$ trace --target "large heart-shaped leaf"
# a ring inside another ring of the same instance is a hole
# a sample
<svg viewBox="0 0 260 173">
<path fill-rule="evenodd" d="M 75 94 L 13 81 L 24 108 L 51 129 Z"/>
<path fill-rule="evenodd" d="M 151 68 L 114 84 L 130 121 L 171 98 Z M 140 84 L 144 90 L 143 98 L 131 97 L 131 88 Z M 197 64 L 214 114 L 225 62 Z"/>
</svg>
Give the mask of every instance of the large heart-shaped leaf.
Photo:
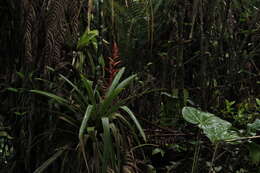
<svg viewBox="0 0 260 173">
<path fill-rule="evenodd" d="M 204 112 L 192 107 L 184 107 L 182 111 L 183 116 L 185 120 L 193 124 L 199 125 L 197 126 L 202 129 L 204 134 L 209 138 L 212 143 L 216 143 L 220 141 L 224 141 L 239 138 L 238 134 L 234 131 L 231 131 L 230 129 L 232 125 L 229 122 L 222 119 L 210 113 Z"/>
<path fill-rule="evenodd" d="M 209 113 L 203 112 L 195 108 L 191 107 L 184 107 L 182 111 L 183 116 L 185 120 L 193 124 L 201 125 L 205 124 L 206 121 L 213 116 L 215 115 Z"/>
</svg>

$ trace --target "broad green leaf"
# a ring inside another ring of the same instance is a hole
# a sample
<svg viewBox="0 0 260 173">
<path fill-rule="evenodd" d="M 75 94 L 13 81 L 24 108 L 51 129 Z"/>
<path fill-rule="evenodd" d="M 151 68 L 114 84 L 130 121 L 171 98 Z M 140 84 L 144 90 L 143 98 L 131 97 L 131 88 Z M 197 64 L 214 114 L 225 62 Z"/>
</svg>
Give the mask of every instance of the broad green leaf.
<svg viewBox="0 0 260 173">
<path fill-rule="evenodd" d="M 238 139 L 239 137 L 237 133 L 237 132 L 225 129 L 222 129 L 220 124 L 215 124 L 211 126 L 206 127 L 208 128 L 203 128 L 203 131 L 205 135 L 209 138 L 211 142 L 215 144 L 216 143 L 221 141 L 225 141 L 234 139 Z"/>
<path fill-rule="evenodd" d="M 232 124 L 227 121 L 223 120 L 220 118 L 212 114 L 212 116 L 206 119 L 201 126 L 204 126 L 201 128 L 207 128 L 208 126 L 212 126 L 218 128 L 218 127 L 222 129 L 222 130 L 226 130 L 230 128 L 231 128 Z"/>
<path fill-rule="evenodd" d="M 98 30 L 94 30 L 90 31 L 86 30 L 84 34 L 83 34 L 79 40 L 77 45 L 77 49 L 81 49 L 88 46 L 90 43 L 94 43 L 94 47 L 95 46 L 95 42 L 96 42 L 98 41 L 94 38 L 97 36 L 98 36 L 99 32 L 98 34 Z"/>
<path fill-rule="evenodd" d="M 239 137 L 237 133 L 238 132 L 232 131 L 230 129 L 232 125 L 229 122 L 222 119 L 212 114 L 205 112 L 199 110 L 191 107 L 184 107 L 182 111 L 183 116 L 185 120 L 193 124 L 199 125 L 197 126 L 202 129 L 204 134 L 209 138 L 212 143 L 234 139 L 238 139 Z"/>
<path fill-rule="evenodd" d="M 145 141 L 146 141 L 146 137 L 144 132 L 143 129 L 138 121 L 131 110 L 126 106 L 122 106 L 121 109 L 123 109 L 126 113 L 127 111 L 127 113 L 134 122 L 134 123 L 139 131 L 141 135 L 144 140 Z"/>
<path fill-rule="evenodd" d="M 191 107 L 184 107 L 182 111 L 183 116 L 185 120 L 193 124 L 195 124 L 204 125 L 204 123 L 211 117 L 215 115 L 209 113 L 203 112 L 195 108 Z"/>
</svg>

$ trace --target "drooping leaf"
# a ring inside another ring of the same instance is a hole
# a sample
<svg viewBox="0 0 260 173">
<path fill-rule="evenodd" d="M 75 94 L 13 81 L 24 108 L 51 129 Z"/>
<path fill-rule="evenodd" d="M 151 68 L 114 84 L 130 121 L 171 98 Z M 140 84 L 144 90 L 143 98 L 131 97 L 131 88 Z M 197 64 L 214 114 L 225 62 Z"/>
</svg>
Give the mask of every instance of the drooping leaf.
<svg viewBox="0 0 260 173">
<path fill-rule="evenodd" d="M 87 105 L 88 103 L 86 95 L 85 97 L 82 91 L 74 84 L 72 83 L 74 82 L 72 82 L 67 78 L 61 74 L 60 75 L 61 79 L 62 78 L 74 88 L 72 89 L 75 89 L 81 98 L 81 99 L 85 102 L 80 104 L 84 104 Z"/>
<path fill-rule="evenodd" d="M 130 76 L 121 82 L 120 83 L 117 87 L 117 89 L 123 88 L 121 89 L 124 89 L 127 85 L 131 84 L 129 83 L 133 81 L 133 79 L 138 75 L 132 75 Z"/>
<path fill-rule="evenodd" d="M 88 105 L 87 109 L 84 116 L 83 120 L 80 127 L 79 134 L 79 138 L 81 150 L 85 161 L 86 167 L 88 167 L 87 159 L 85 151 L 84 141 L 83 136 L 84 138 L 84 131 L 85 131 L 87 127 L 87 123 L 91 115 L 92 110 L 93 106 L 92 105 Z"/>
<path fill-rule="evenodd" d="M 68 104 L 69 102 L 65 99 L 61 97 L 51 93 L 43 91 L 37 90 L 30 90 L 30 92 L 46 96 L 57 101 L 62 102 Z"/>
<path fill-rule="evenodd" d="M 65 149 L 60 149 L 62 150 L 59 150 L 51 157 L 47 160 L 39 167 L 33 172 L 35 173 L 40 173 L 44 172 L 49 165 L 53 163 L 56 159 L 62 155 Z"/>
<path fill-rule="evenodd" d="M 146 141 L 146 137 L 144 132 L 143 129 L 138 121 L 131 110 L 126 106 L 122 106 L 121 108 L 126 112 L 127 112 L 130 117 L 134 122 L 135 125 L 139 131 L 141 135 L 144 140 L 145 141 Z"/>
</svg>

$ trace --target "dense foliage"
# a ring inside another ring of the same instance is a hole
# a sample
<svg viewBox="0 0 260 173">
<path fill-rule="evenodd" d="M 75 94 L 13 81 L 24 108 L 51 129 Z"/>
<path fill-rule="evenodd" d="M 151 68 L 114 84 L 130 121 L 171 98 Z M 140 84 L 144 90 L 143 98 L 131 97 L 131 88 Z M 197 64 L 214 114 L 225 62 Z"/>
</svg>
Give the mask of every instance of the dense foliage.
<svg viewBox="0 0 260 173">
<path fill-rule="evenodd" d="M 260 15 L 260 4 L 258 0 L 108 0 L 42 0 L 26 1 L 2 0 L 0 4 L 0 100 L 0 172 L 47 172 L 130 173 L 145 172 L 149 173 L 186 172 L 233 172 L 237 173 L 260 172 L 260 145 L 259 141 L 260 121 Z"/>
</svg>

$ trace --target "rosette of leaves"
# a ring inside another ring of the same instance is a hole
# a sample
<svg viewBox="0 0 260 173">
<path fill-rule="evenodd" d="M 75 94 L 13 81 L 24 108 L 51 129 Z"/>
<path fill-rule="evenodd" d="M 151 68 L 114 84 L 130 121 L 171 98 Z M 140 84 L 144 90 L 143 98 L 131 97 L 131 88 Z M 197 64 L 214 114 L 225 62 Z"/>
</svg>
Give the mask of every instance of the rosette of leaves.
<svg viewBox="0 0 260 173">
<path fill-rule="evenodd" d="M 119 98 L 120 93 L 135 79 L 136 75 L 128 77 L 120 82 L 126 68 L 122 68 L 116 75 L 110 86 L 104 94 L 100 93 L 98 85 L 94 86 L 93 82 L 89 80 L 83 75 L 81 75 L 80 84 L 75 84 L 63 75 L 58 75 L 72 87 L 71 95 L 66 98 L 48 92 L 37 90 L 30 90 L 30 92 L 43 95 L 66 107 L 73 114 L 70 116 L 63 115 L 61 119 L 74 126 L 81 124 L 78 127 L 79 148 L 82 153 L 88 172 L 100 172 L 104 173 L 108 170 L 112 170 L 119 173 L 123 162 L 123 156 L 122 152 L 128 141 L 128 136 L 132 136 L 139 144 L 140 142 L 139 137 L 142 137 L 145 142 L 147 140 L 141 126 L 131 110 L 126 106 L 124 104 L 124 100 Z M 74 116 L 75 113 L 78 116 Z"/>
</svg>

